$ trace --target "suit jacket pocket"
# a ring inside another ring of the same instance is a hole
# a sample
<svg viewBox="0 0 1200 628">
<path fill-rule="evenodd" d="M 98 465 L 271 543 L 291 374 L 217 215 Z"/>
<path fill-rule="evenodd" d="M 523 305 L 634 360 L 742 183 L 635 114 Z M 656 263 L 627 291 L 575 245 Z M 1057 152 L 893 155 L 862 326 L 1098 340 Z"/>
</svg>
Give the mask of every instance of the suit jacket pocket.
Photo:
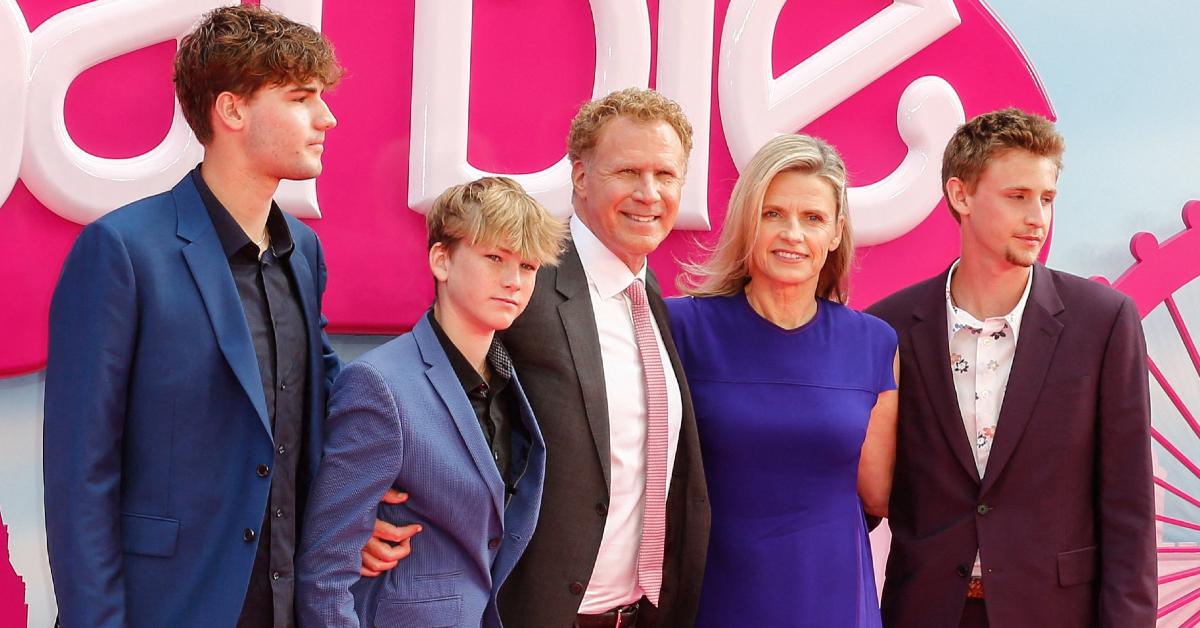
<svg viewBox="0 0 1200 628">
<path fill-rule="evenodd" d="M 1097 547 L 1093 545 L 1088 547 L 1059 553 L 1057 556 L 1058 576 L 1060 586 L 1067 587 L 1094 581 L 1097 576 Z"/>
<path fill-rule="evenodd" d="M 121 520 L 122 549 L 125 553 L 159 557 L 169 557 L 175 555 L 179 530 L 179 520 L 128 513 L 122 513 Z"/>
<path fill-rule="evenodd" d="M 461 624 L 463 600 L 461 594 L 430 599 L 412 600 L 380 599 L 373 621 L 376 626 L 418 626 L 432 628 L 452 628 Z"/>
<path fill-rule="evenodd" d="M 1085 375 L 1078 377 L 1043 382 L 1041 393 L 1037 401 L 1037 405 L 1046 405 L 1072 408 L 1095 399 L 1096 394 L 1090 376 Z"/>
</svg>

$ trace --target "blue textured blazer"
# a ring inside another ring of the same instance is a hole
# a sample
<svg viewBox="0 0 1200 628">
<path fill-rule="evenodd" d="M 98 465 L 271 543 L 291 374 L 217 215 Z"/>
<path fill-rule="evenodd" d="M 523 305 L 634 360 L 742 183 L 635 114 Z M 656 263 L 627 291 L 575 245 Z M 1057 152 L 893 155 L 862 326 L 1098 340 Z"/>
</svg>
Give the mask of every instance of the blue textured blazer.
<svg viewBox="0 0 1200 628">
<path fill-rule="evenodd" d="M 217 233 L 189 174 L 171 190 L 117 209 L 84 228 L 68 256 L 52 300 L 45 398 L 44 454 L 45 507 L 48 551 L 61 624 L 67 628 L 233 626 L 241 611 L 267 506 L 270 478 L 257 475 L 257 466 L 274 462 L 274 450 L 259 368 L 243 307 Z M 305 486 L 316 471 L 328 388 L 340 365 L 323 331 L 320 302 L 325 276 L 321 248 L 313 231 L 295 218 L 286 217 L 296 247 L 289 259 L 308 334 L 308 387 L 303 414 L 305 438 L 298 474 L 297 504 L 303 507 Z"/>
<path fill-rule="evenodd" d="M 373 350 L 346 366 L 334 385 L 326 427 L 325 449 L 307 513 L 297 567 L 298 617 L 303 628 L 354 626 L 500 627 L 495 595 L 527 545 L 540 509 L 545 463 L 545 444 L 515 372 L 511 384 L 519 402 L 525 435 L 513 429 L 512 466 L 523 471 L 505 508 L 505 487 L 469 399 L 427 319 L 423 315 L 412 331 Z M 371 536 L 376 517 L 395 524 L 420 523 L 424 530 L 412 539 L 413 552 L 392 570 L 374 578 L 360 578 L 361 550 Z M 396 505 L 378 503 L 389 486 L 411 493 L 407 503 Z"/>
</svg>

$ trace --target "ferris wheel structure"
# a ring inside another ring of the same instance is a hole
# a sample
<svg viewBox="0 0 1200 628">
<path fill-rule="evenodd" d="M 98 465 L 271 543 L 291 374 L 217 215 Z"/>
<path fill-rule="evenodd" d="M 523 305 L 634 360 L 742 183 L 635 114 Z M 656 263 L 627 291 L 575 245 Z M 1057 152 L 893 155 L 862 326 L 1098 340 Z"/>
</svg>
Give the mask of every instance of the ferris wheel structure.
<svg viewBox="0 0 1200 628">
<path fill-rule="evenodd" d="M 1135 263 L 1110 285 L 1134 299 L 1146 333 L 1148 350 L 1147 363 L 1151 387 L 1152 425 L 1159 597 L 1158 626 L 1189 628 L 1200 624 L 1200 417 L 1200 352 L 1190 327 L 1200 328 L 1200 231 L 1200 199 L 1186 202 L 1182 211 L 1185 229 L 1161 243 L 1151 232 L 1136 233 L 1129 244 Z M 1108 283 L 1103 277 L 1095 280 Z"/>
</svg>

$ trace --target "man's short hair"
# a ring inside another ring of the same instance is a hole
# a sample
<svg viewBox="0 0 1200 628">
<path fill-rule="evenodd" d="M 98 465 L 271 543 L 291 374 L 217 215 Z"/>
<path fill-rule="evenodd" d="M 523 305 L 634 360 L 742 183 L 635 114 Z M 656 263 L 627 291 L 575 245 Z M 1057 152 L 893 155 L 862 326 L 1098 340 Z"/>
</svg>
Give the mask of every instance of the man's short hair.
<svg viewBox="0 0 1200 628">
<path fill-rule="evenodd" d="M 176 95 L 186 120 L 201 143 L 206 144 L 212 140 L 211 112 L 218 95 L 227 92 L 250 98 L 260 87 L 292 84 L 305 84 L 315 79 L 327 88 L 337 84 L 343 73 L 328 39 L 308 26 L 291 20 L 276 12 L 253 5 L 236 5 L 218 8 L 205 14 L 196 28 L 182 39 L 174 61 L 174 78 Z"/>
<path fill-rule="evenodd" d="M 677 103 L 656 91 L 642 88 L 626 88 L 588 102 L 581 107 L 572 121 L 567 141 L 568 157 L 573 162 L 587 156 L 597 143 L 602 129 L 609 120 L 618 116 L 624 116 L 642 123 L 662 121 L 670 125 L 678 135 L 684 150 L 685 161 L 692 149 L 692 127 L 681 108 Z"/>
<path fill-rule="evenodd" d="M 978 115 L 958 128 L 945 147 L 942 168 L 942 191 L 946 195 L 946 184 L 951 177 L 962 180 L 967 191 L 973 191 L 988 161 L 1004 151 L 1018 149 L 1052 159 L 1058 170 L 1062 169 L 1062 156 L 1065 149 L 1065 141 L 1055 128 L 1053 123 L 1040 115 L 1028 113 L 1016 108 L 1008 108 Z M 956 221 L 961 218 L 947 199 L 950 211 Z"/>
<path fill-rule="evenodd" d="M 535 260 L 542 264 L 555 265 L 564 249 L 566 234 L 566 226 L 553 217 L 515 181 L 506 177 L 484 177 L 469 183 L 452 186 L 437 197 L 426 217 L 429 249 L 439 243 L 451 250 L 458 244 L 496 246 L 510 250 L 526 260 Z"/>
</svg>

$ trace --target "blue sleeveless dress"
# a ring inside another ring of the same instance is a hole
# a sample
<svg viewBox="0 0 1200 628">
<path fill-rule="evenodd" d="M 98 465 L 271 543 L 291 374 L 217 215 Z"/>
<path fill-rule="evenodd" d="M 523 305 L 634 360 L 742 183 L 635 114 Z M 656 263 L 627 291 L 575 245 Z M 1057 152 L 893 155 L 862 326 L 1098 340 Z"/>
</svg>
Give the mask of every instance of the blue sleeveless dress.
<svg viewBox="0 0 1200 628">
<path fill-rule="evenodd" d="M 857 495 L 857 469 L 870 413 L 880 392 L 896 388 L 892 367 L 897 341 L 894 331 L 879 319 L 827 300 L 818 300 L 818 310 L 812 321 L 794 330 L 784 330 L 758 315 L 742 295 L 667 300 L 673 332 L 694 403 L 712 512 L 712 525 L 697 627 L 759 626 L 770 627 L 868 628 L 881 626 L 871 556 L 861 503 Z"/>
</svg>

